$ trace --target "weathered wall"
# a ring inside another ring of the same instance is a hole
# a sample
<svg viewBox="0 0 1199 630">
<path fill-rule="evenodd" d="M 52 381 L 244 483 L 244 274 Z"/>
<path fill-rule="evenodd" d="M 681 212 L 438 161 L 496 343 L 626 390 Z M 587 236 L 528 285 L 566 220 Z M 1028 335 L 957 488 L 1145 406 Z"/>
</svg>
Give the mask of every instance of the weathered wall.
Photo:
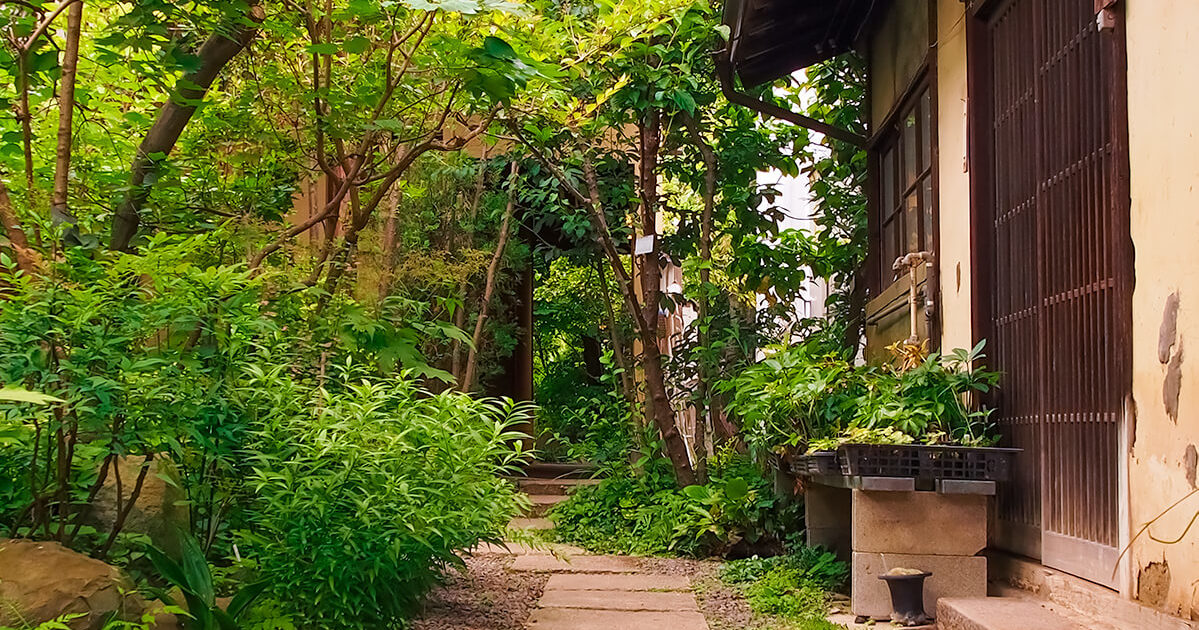
<svg viewBox="0 0 1199 630">
<path fill-rule="evenodd" d="M 966 42 L 964 22 L 964 5 L 958 0 L 936 0 L 938 4 L 937 23 L 937 102 L 939 233 L 939 268 L 941 292 L 942 349 L 949 350 L 972 345 L 970 262 L 970 185 L 967 167 L 967 121 Z"/>
<path fill-rule="evenodd" d="M 879 126 L 916 75 L 928 51 L 928 0 L 897 0 L 891 7 L 870 42 L 871 101 L 870 106 L 872 124 Z"/>
<path fill-rule="evenodd" d="M 1199 3 L 1194 0 L 1126 1 L 1127 17 L 1131 186 L 1131 229 L 1136 252 L 1136 284 L 1133 303 L 1133 385 L 1137 414 L 1129 462 L 1130 526 L 1134 534 L 1177 501 L 1195 491 L 1199 441 L 1199 370 L 1189 354 L 1199 351 L 1199 265 L 1194 244 L 1199 243 L 1199 115 L 1194 104 L 1199 102 L 1199 67 L 1192 61 L 1199 46 Z M 1155 522 L 1131 547 L 1132 594 L 1143 602 L 1186 618 L 1199 619 L 1199 523 L 1182 535 L 1199 509 L 1199 495 L 1193 495 Z M 1150 541 L 1147 533 L 1164 540 L 1183 539 L 1174 545 Z"/>
</svg>

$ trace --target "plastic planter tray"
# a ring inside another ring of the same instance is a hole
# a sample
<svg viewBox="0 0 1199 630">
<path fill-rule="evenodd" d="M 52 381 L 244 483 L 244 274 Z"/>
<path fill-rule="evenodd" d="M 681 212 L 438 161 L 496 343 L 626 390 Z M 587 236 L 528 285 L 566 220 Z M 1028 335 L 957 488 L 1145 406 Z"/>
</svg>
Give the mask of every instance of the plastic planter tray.
<svg viewBox="0 0 1199 630">
<path fill-rule="evenodd" d="M 1012 456 L 1022 450 L 1009 448 L 920 445 L 883 445 L 849 444 L 841 446 L 838 452 L 842 474 L 850 476 L 875 477 L 907 477 L 920 479 L 986 481 L 1005 482 L 1010 478 Z"/>
<path fill-rule="evenodd" d="M 797 457 L 793 460 L 792 471 L 795 475 L 808 476 L 835 475 L 843 474 L 838 461 L 837 453 L 832 451 L 823 451 Z"/>
</svg>

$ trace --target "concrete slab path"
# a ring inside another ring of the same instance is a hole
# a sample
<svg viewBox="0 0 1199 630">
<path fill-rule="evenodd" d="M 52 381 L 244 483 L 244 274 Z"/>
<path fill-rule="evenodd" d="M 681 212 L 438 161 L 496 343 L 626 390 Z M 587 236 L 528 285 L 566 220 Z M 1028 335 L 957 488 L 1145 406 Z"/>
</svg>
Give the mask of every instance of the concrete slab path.
<svg viewBox="0 0 1199 630">
<path fill-rule="evenodd" d="M 540 599 L 525 626 L 529 630 L 710 630 L 705 618 L 699 610 L 689 579 L 685 576 L 660 574 L 645 569 L 635 557 L 592 555 L 576 548 L 558 545 L 545 551 L 527 545 L 513 544 L 506 547 L 486 545 L 476 550 L 475 554 L 498 554 L 512 556 L 508 571 L 550 574 Z"/>
</svg>

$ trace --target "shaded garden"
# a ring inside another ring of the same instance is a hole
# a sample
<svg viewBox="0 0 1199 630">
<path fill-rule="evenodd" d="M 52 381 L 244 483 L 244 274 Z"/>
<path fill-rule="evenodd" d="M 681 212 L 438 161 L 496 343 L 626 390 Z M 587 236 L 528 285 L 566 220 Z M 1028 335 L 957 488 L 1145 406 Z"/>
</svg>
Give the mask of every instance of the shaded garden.
<svg viewBox="0 0 1199 630">
<path fill-rule="evenodd" d="M 304 628 L 402 628 L 417 616 L 425 596 L 479 544 L 535 537 L 507 529 L 529 506 L 511 481 L 531 461 L 587 462 L 601 480 L 553 509 L 550 539 L 606 553 L 728 558 L 719 576 L 759 614 L 821 629 L 829 592 L 845 588 L 846 567 L 833 554 L 804 544 L 801 488 L 780 472 L 801 454 L 849 442 L 989 444 L 987 416 L 962 395 L 989 389 L 995 376 L 974 370 L 980 351 L 932 357 L 916 343 L 895 348 L 908 364 L 862 366 L 865 236 L 865 151 L 731 104 L 722 93 L 712 56 L 728 37 L 714 5 L 684 1 L 570 3 L 451 0 L 52 2 L 0 2 L 0 224 L 0 532 L 8 541 L 45 540 L 122 570 L 119 609 L 64 611 L 71 627 Z M 863 70 L 857 58 L 842 57 L 756 91 L 761 97 L 841 127 L 862 130 Z M 760 173 L 807 180 L 809 228 L 788 227 L 799 209 Z M 828 317 L 806 318 L 799 308 L 814 280 L 829 284 Z M 48 620 L 16 603 L 0 623 L 24 629 Z M 515 383 L 527 355 L 534 399 L 521 401 Z"/>
</svg>

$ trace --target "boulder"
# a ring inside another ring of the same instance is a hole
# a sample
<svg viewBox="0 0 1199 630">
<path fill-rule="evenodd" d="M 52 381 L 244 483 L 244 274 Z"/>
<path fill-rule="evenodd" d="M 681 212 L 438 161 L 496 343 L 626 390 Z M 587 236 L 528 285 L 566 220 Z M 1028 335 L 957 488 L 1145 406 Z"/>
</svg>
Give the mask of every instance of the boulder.
<svg viewBox="0 0 1199 630">
<path fill-rule="evenodd" d="M 137 620 L 151 605 L 138 595 L 131 581 L 117 568 L 66 548 L 59 543 L 8 539 L 0 539 L 0 626 L 24 627 L 36 625 L 63 615 L 82 614 L 68 624 L 76 630 L 99 630 L 112 615 L 128 620 Z M 162 629 L 172 626 L 173 621 L 165 619 L 155 627 Z"/>
<path fill-rule="evenodd" d="M 152 460 L 139 495 L 123 526 L 123 531 L 148 535 L 155 546 L 169 553 L 177 553 L 179 548 L 176 532 L 189 530 L 189 513 L 185 494 L 178 482 L 178 472 L 174 464 L 163 456 L 159 456 Z M 88 521 L 102 532 L 109 532 L 117 520 L 117 495 L 116 470 L 120 473 L 123 505 L 129 498 L 145 460 L 144 456 L 129 456 L 118 459 L 115 470 L 110 469 L 103 485 L 89 509 Z M 177 482 L 170 484 L 167 478 Z"/>
</svg>

